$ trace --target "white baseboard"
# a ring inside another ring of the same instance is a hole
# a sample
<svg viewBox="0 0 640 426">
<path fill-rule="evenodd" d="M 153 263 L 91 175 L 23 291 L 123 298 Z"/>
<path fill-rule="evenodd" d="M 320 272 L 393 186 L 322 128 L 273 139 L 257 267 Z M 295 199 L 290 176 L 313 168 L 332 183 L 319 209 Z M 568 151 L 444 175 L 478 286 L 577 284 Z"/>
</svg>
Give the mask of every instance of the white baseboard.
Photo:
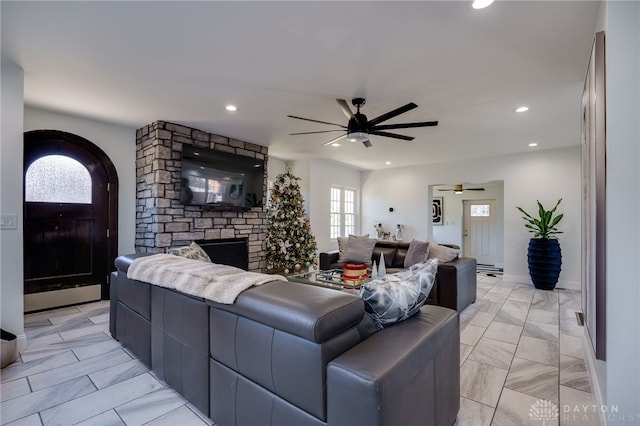
<svg viewBox="0 0 640 426">
<path fill-rule="evenodd" d="M 19 352 L 24 352 L 27 348 L 27 340 L 26 333 L 25 335 L 24 333 L 17 336 L 17 340 L 16 345 L 18 353 Z"/>
<path fill-rule="evenodd" d="M 556 286 L 558 288 L 560 288 L 570 290 L 574 290 L 581 291 L 581 283 L 577 281 L 570 281 L 560 280 Z"/>
<path fill-rule="evenodd" d="M 519 283 L 528 284 L 532 285 L 531 281 L 529 276 L 522 276 L 507 274 L 503 274 L 503 281 Z"/>
<path fill-rule="evenodd" d="M 101 296 L 101 285 L 92 285 L 66 289 L 45 292 L 26 294 L 24 297 L 24 311 L 29 312 L 88 302 L 100 300 Z"/>
<path fill-rule="evenodd" d="M 503 281 L 519 283 L 533 285 L 529 276 L 522 276 L 507 274 L 503 274 Z M 581 290 L 581 283 L 577 281 L 559 280 L 556 286 L 556 288 L 571 290 Z"/>
<path fill-rule="evenodd" d="M 594 399 L 594 404 L 598 407 L 605 407 L 606 402 L 603 393 L 603 387 L 600 382 L 596 367 L 596 363 L 597 361 L 587 333 L 585 328 L 585 332 L 582 339 L 583 352 L 585 356 L 585 362 L 592 390 L 592 394 Z M 607 415 L 603 416 L 599 416 L 600 424 L 603 426 L 607 426 Z M 595 413 L 599 413 L 598 409 Z"/>
</svg>

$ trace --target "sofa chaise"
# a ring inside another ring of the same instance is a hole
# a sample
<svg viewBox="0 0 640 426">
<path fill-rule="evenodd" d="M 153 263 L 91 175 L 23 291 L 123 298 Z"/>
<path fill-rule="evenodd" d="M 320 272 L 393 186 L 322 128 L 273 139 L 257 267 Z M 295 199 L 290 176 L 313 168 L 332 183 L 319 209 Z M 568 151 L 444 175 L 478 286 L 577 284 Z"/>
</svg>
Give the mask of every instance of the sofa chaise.
<svg viewBox="0 0 640 426">
<path fill-rule="evenodd" d="M 276 425 L 386 426 L 451 425 L 456 419 L 459 407 L 459 321 L 457 311 L 427 304 L 413 317 L 378 332 L 365 310 L 362 299 L 356 295 L 341 291 L 285 281 L 272 281 L 243 291 L 232 305 L 220 304 L 176 291 L 127 278 L 127 270 L 136 255 L 118 257 L 111 281 L 110 333 L 155 373 L 219 426 Z"/>
<path fill-rule="evenodd" d="M 459 257 L 448 262 L 439 263 L 435 282 L 426 303 L 450 308 L 460 312 L 470 304 L 475 302 L 477 289 L 476 259 L 468 257 Z M 375 244 L 370 262 L 378 262 L 381 254 L 384 254 L 385 265 L 387 273 L 392 273 L 404 270 L 404 261 L 411 243 L 405 242 L 379 240 Z M 320 252 L 320 270 L 341 269 L 343 264 L 339 262 L 339 251 Z M 442 244 L 447 247 L 459 249 L 459 246 Z"/>
</svg>

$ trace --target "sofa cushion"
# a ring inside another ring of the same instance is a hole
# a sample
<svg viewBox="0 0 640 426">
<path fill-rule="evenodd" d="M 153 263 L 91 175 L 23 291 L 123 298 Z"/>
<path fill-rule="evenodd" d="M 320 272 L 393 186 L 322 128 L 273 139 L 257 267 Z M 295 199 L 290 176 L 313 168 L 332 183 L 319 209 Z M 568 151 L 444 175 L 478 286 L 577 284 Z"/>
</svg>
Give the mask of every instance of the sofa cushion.
<svg viewBox="0 0 640 426">
<path fill-rule="evenodd" d="M 202 261 L 211 263 L 212 261 L 204 250 L 197 243 L 193 242 L 189 246 L 175 247 L 169 249 L 167 254 L 172 254 L 178 256 L 184 257 L 189 259 Z"/>
<path fill-rule="evenodd" d="M 363 236 L 350 235 L 348 239 L 345 254 L 345 261 L 356 263 L 363 263 L 367 264 L 371 263 L 372 252 L 377 240 Z"/>
<path fill-rule="evenodd" d="M 429 252 L 429 242 L 421 241 L 413 239 L 410 244 L 407 254 L 404 260 L 404 267 L 407 268 L 411 267 L 411 266 L 426 260 Z"/>
<path fill-rule="evenodd" d="M 440 245 L 430 240 L 429 244 L 429 248 L 428 259 L 437 258 L 441 262 L 448 262 L 458 258 L 461 250 L 441 245 Z"/>
<path fill-rule="evenodd" d="M 392 262 L 392 268 L 404 268 L 404 259 L 405 259 L 409 249 L 410 243 L 406 242 L 397 242 L 397 249 Z"/>
<path fill-rule="evenodd" d="M 382 254 L 384 258 L 385 267 L 390 268 L 392 265 L 393 260 L 396 253 L 397 249 L 396 247 L 391 247 L 382 245 L 378 242 L 374 247 L 371 260 L 376 262 L 380 266 L 380 258 Z"/>
<path fill-rule="evenodd" d="M 362 287 L 361 294 L 365 304 L 365 309 L 374 321 L 379 329 L 406 319 L 416 313 L 425 302 L 433 286 L 438 265 L 437 258 L 411 266 L 408 270 L 395 274 L 389 274 L 373 280 Z"/>
</svg>

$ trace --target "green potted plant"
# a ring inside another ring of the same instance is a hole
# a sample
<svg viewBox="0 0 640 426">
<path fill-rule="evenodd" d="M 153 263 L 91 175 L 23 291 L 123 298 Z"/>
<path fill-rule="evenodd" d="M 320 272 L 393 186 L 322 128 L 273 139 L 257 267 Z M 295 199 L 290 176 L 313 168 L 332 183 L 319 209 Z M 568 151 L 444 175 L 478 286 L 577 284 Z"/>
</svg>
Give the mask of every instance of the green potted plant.
<svg viewBox="0 0 640 426">
<path fill-rule="evenodd" d="M 538 209 L 538 217 L 536 218 L 529 214 L 522 207 L 516 207 L 520 212 L 524 214 L 525 226 L 534 236 L 530 239 L 527 253 L 529 271 L 531 279 L 535 287 L 539 289 L 553 290 L 557 283 L 561 269 L 562 258 L 560 246 L 556 235 L 562 233 L 556 227 L 563 217 L 562 213 L 554 215 L 562 199 L 559 199 L 555 206 L 550 210 L 546 210 L 541 203 L 537 199 Z"/>
</svg>

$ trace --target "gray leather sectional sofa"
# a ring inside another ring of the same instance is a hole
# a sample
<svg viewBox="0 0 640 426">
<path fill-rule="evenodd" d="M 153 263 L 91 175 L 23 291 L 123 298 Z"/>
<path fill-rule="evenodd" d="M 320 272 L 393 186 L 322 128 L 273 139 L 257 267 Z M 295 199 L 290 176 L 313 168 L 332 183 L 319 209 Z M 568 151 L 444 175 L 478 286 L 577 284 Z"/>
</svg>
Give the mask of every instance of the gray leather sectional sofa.
<svg viewBox="0 0 640 426">
<path fill-rule="evenodd" d="M 110 331 L 112 335 L 164 380 L 219 426 L 270 425 L 274 426 L 339 425 L 349 426 L 450 425 L 455 421 L 459 407 L 459 322 L 457 312 L 443 307 L 425 305 L 420 312 L 407 320 L 377 332 L 359 297 L 345 292 L 285 281 L 275 281 L 245 290 L 232 305 L 223 305 L 143 282 L 127 279 L 126 272 L 134 256 L 120 256 L 116 261 L 117 271 L 112 274 Z"/>
<path fill-rule="evenodd" d="M 427 299 L 427 303 L 450 308 L 460 312 L 469 305 L 476 301 L 477 286 L 476 259 L 468 257 L 459 257 L 451 261 L 440 263 L 432 291 Z M 385 264 L 387 273 L 394 273 L 405 269 L 404 262 L 410 243 L 393 241 L 377 241 L 373 251 L 371 262 L 380 260 L 380 254 L 384 254 Z M 340 252 L 336 251 L 321 252 L 319 256 L 321 270 L 342 269 L 342 263 L 338 262 Z M 448 247 L 460 249 L 458 245 L 442 244 Z"/>
</svg>

